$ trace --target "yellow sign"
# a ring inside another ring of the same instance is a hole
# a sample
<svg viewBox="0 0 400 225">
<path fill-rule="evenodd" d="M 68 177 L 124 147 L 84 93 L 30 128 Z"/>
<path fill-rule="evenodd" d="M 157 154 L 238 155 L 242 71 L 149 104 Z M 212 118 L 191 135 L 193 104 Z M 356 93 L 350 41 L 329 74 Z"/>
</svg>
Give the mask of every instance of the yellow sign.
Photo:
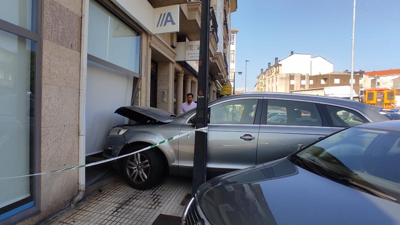
<svg viewBox="0 0 400 225">
<path fill-rule="evenodd" d="M 232 93 L 232 86 L 230 85 L 223 85 L 223 88 L 221 92 L 219 93 L 222 95 L 231 95 Z"/>
</svg>

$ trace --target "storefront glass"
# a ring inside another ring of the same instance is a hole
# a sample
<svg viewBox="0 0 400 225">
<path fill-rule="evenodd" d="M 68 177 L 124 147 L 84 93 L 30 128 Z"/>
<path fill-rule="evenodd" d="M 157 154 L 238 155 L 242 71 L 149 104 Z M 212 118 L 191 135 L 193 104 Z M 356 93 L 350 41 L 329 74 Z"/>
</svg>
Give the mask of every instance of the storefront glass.
<svg viewBox="0 0 400 225">
<path fill-rule="evenodd" d="M 89 8 L 89 36 L 88 53 L 94 56 L 139 74 L 140 50 L 140 38 L 139 34 L 117 18 L 93 0 L 91 0 Z"/>
<path fill-rule="evenodd" d="M 34 67 L 35 59 L 35 42 L 0 30 L 0 150 L 1 154 L 0 161 L 0 177 L 7 177 L 28 174 L 31 172 L 31 154 L 34 147 L 33 143 L 34 125 L 34 110 L 35 106 L 34 97 L 34 91 L 35 71 Z M 30 178 L 24 178 L 0 180 L 0 221 L 6 218 L 10 210 L 33 201 Z"/>
</svg>

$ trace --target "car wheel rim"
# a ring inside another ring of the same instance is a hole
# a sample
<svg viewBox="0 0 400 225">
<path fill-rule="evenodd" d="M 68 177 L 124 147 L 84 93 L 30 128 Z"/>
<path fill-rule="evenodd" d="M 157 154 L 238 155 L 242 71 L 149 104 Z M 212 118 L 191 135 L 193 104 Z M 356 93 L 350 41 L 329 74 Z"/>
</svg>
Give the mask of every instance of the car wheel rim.
<svg viewBox="0 0 400 225">
<path fill-rule="evenodd" d="M 149 161 L 143 154 L 139 153 L 131 156 L 127 159 L 126 168 L 127 173 L 129 178 L 135 183 L 139 184 L 143 183 L 148 179 L 150 171 L 150 165 Z"/>
</svg>

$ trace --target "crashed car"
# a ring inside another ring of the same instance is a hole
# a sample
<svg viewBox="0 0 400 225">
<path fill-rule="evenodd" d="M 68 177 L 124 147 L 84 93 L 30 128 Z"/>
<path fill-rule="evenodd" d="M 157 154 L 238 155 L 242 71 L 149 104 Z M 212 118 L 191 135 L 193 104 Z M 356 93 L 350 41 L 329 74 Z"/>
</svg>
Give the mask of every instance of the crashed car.
<svg viewBox="0 0 400 225">
<path fill-rule="evenodd" d="M 224 97 L 210 103 L 209 110 L 208 139 L 207 166 L 207 176 L 211 177 L 235 170 L 241 169 L 282 158 L 292 153 L 298 146 L 311 143 L 316 140 L 346 127 L 365 123 L 389 120 L 379 113 L 379 109 L 373 106 L 347 100 L 315 96 L 278 93 L 253 93 Z M 184 114 L 177 116 L 159 109 L 147 107 L 127 106 L 118 108 L 115 113 L 130 119 L 130 124 L 113 127 L 107 138 L 103 154 L 106 158 L 110 158 L 133 152 L 195 129 L 196 110 L 192 110 Z M 155 148 L 126 157 L 114 162 L 115 167 L 123 174 L 129 185 L 137 189 L 147 189 L 153 187 L 161 182 L 166 174 L 182 176 L 191 176 L 192 172 L 195 140 L 195 135 L 192 133 L 184 137 L 161 144 Z M 268 112 L 277 110 L 286 117 L 279 124 L 268 122 Z"/>
</svg>

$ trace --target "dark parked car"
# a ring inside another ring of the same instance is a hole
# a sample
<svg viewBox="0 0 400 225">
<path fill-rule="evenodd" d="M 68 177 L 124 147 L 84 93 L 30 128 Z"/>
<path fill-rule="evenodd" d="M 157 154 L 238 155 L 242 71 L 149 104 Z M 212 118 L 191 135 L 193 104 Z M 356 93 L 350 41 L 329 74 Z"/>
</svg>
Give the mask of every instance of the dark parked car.
<svg viewBox="0 0 400 225">
<path fill-rule="evenodd" d="M 211 103 L 209 108 L 208 141 L 208 175 L 213 176 L 282 158 L 292 153 L 300 145 L 311 143 L 317 139 L 349 126 L 365 123 L 389 120 L 380 114 L 378 108 L 368 105 L 348 100 L 314 96 L 276 93 L 255 93 L 225 97 Z M 178 117 L 162 110 L 148 107 L 131 107 L 120 107 L 116 113 L 135 121 L 134 123 L 115 127 L 109 133 L 103 155 L 108 158 L 135 151 L 169 138 L 195 129 L 194 122 L 196 111 L 192 110 Z M 166 173 L 182 176 L 192 176 L 195 134 L 192 135 L 160 145 L 156 148 L 124 158 L 116 163 L 116 167 L 121 171 L 130 185 L 135 188 L 142 189 L 150 188 L 158 184 Z M 276 112 L 275 116 L 284 116 L 284 120 L 277 124 L 273 122 L 268 122 L 268 116 Z"/>
<path fill-rule="evenodd" d="M 400 120 L 400 116 L 399 109 L 394 109 L 390 110 L 381 110 L 381 114 L 382 114 L 390 120 Z"/>
<path fill-rule="evenodd" d="M 392 121 L 366 124 L 350 128 L 339 132 L 303 148 L 297 152 L 283 159 L 263 164 L 217 177 L 202 185 L 197 191 L 185 211 L 183 217 L 183 225 L 202 224 L 310 224 L 400 224 L 400 121 Z"/>
</svg>

